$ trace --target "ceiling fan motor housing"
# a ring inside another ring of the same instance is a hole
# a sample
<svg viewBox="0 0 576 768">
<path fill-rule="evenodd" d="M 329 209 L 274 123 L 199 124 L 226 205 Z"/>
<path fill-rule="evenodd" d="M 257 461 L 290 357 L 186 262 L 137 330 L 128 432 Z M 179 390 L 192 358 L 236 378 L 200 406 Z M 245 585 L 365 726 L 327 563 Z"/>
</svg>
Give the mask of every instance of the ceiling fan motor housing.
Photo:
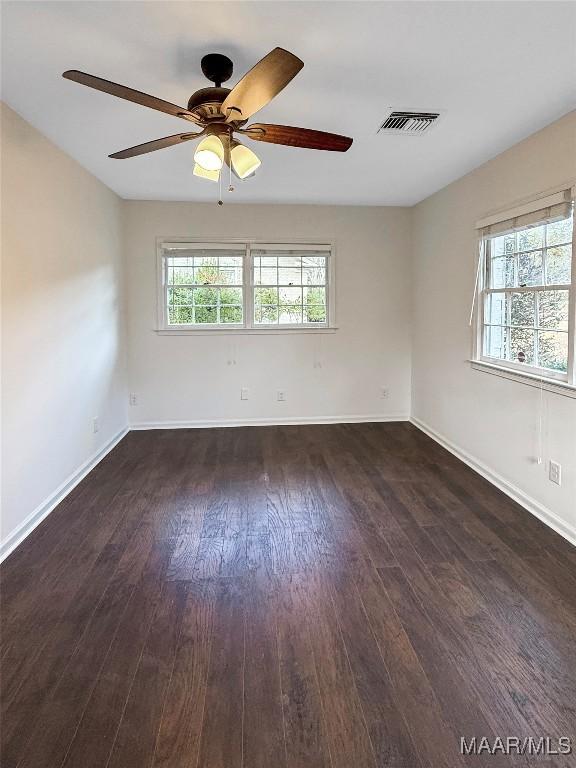
<svg viewBox="0 0 576 768">
<path fill-rule="evenodd" d="M 192 94 L 188 102 L 188 110 L 194 113 L 203 123 L 221 122 L 225 120 L 226 116 L 221 110 L 221 105 L 231 90 L 220 85 L 231 77 L 233 70 L 233 63 L 225 54 L 211 53 L 204 56 L 201 61 L 201 68 L 205 76 L 216 85 L 201 89 Z M 246 123 L 248 121 L 238 121 L 238 125 Z"/>
<path fill-rule="evenodd" d="M 208 87 L 196 91 L 190 98 L 187 106 L 188 110 L 196 115 L 202 122 L 209 122 L 223 120 L 225 117 L 221 110 L 221 105 L 225 98 L 230 93 L 230 89 L 221 87 Z"/>
</svg>

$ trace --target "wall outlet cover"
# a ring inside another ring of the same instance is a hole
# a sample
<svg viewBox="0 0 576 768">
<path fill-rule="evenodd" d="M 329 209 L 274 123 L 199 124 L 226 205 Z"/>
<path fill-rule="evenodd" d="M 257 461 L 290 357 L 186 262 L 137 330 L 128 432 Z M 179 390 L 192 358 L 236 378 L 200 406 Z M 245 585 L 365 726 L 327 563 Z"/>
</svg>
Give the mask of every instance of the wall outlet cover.
<svg viewBox="0 0 576 768">
<path fill-rule="evenodd" d="M 561 485 L 561 465 L 557 462 L 550 460 L 549 467 L 549 477 L 550 481 L 558 485 Z"/>
</svg>

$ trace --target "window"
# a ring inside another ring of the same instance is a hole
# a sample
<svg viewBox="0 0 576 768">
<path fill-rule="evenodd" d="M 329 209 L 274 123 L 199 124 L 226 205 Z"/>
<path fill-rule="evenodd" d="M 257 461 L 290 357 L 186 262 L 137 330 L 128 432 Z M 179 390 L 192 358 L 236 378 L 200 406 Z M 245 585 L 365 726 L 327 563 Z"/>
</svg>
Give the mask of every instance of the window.
<svg viewBox="0 0 576 768">
<path fill-rule="evenodd" d="M 243 325 L 243 251 L 230 248 L 203 248 L 194 248 L 172 249 L 166 253 L 164 266 L 165 284 L 166 318 L 168 326 L 208 326 Z"/>
<path fill-rule="evenodd" d="M 332 247 L 328 245 L 237 243 L 180 243 L 163 241 L 159 248 L 159 326 L 161 330 L 301 329 L 310 328 L 326 328 L 333 324 L 333 302 L 330 297 L 333 287 L 331 276 L 333 269 Z"/>
<path fill-rule="evenodd" d="M 536 209 L 481 227 L 481 272 L 477 343 L 480 353 L 480 359 L 509 368 L 522 369 L 540 376 L 574 383 L 574 361 L 573 357 L 575 304 L 573 270 L 573 205 L 566 199 L 556 202 L 558 194 L 545 209 L 541 207 L 542 201 L 532 204 Z"/>
<path fill-rule="evenodd" d="M 254 325 L 299 325 L 326 324 L 327 310 L 326 278 L 327 254 L 314 250 L 298 251 L 255 248 L 252 252 L 254 295 Z"/>
</svg>

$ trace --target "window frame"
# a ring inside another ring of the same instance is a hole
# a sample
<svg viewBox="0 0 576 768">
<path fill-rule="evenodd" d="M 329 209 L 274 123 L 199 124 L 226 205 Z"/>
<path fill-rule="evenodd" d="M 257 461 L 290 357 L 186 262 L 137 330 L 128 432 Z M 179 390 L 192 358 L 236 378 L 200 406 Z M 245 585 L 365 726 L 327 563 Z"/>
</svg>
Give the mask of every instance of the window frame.
<svg viewBox="0 0 576 768">
<path fill-rule="evenodd" d="M 251 333 L 255 334 L 294 333 L 328 333 L 337 331 L 335 301 L 335 242 L 329 239 L 284 240 L 279 242 L 250 238 L 231 238 L 197 239 L 186 237 L 158 237 L 156 243 L 157 320 L 156 333 L 183 335 L 192 334 L 206 334 Z M 243 282 L 238 287 L 242 289 L 243 303 L 243 323 L 212 324 L 204 323 L 195 325 L 185 324 L 176 325 L 168 323 L 167 280 L 167 262 L 165 251 L 180 247 L 184 250 L 189 249 L 224 249 L 242 245 L 243 255 Z M 326 321 L 317 323 L 271 324 L 258 324 L 254 322 L 254 293 L 255 289 L 252 251 L 265 248 L 278 251 L 285 250 L 295 251 L 324 250 L 326 257 Z"/>
<path fill-rule="evenodd" d="M 574 187 L 570 195 L 572 202 L 572 230 L 571 279 L 569 284 L 520 286 L 513 286 L 501 288 L 489 288 L 491 259 L 490 255 L 491 239 L 479 231 L 478 237 L 478 253 L 475 321 L 473 340 L 472 363 L 485 364 L 500 371 L 517 374 L 555 384 L 565 385 L 571 388 L 576 388 L 576 206 L 574 202 Z M 568 290 L 568 343 L 567 372 L 563 372 L 525 363 L 497 358 L 484 354 L 485 342 L 485 314 L 487 297 L 493 293 L 511 293 L 553 291 L 551 290 Z M 513 217 L 504 210 L 501 215 L 502 222 Z"/>
</svg>

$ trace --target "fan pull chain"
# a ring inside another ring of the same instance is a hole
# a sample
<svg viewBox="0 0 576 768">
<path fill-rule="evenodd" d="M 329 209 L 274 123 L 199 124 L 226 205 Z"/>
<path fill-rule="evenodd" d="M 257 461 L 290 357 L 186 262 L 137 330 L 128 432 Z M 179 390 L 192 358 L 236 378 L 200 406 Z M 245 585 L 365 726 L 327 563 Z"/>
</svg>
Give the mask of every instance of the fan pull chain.
<svg viewBox="0 0 576 768">
<path fill-rule="evenodd" d="M 220 172 L 218 177 L 218 181 L 219 195 L 218 204 L 219 206 L 223 206 L 222 193 L 222 172 Z"/>
<path fill-rule="evenodd" d="M 229 183 L 228 192 L 233 192 L 234 188 L 232 184 L 232 179 L 231 158 L 231 153 L 229 149 L 228 153 L 228 157 L 229 177 Z"/>
</svg>

